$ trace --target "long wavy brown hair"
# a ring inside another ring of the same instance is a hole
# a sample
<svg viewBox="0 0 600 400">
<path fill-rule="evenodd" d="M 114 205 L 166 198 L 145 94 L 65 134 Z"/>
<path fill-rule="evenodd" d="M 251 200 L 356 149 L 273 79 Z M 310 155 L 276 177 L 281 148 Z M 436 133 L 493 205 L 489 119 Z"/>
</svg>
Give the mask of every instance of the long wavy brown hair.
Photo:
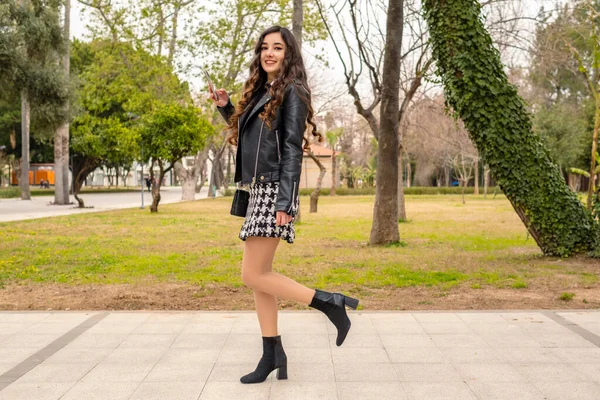
<svg viewBox="0 0 600 400">
<path fill-rule="evenodd" d="M 282 104 L 285 90 L 290 85 L 295 85 L 298 89 L 298 93 L 301 99 L 308 107 L 308 118 L 305 132 L 310 129 L 313 136 L 317 137 L 319 142 L 323 142 L 323 135 L 317 131 L 317 127 L 314 121 L 314 111 L 311 104 L 311 92 L 307 83 L 307 76 L 300 50 L 292 33 L 286 28 L 279 26 L 272 26 L 261 33 L 254 49 L 254 57 L 250 65 L 249 77 L 244 85 L 241 99 L 238 103 L 236 109 L 229 122 L 230 135 L 228 139 L 230 144 L 237 145 L 239 132 L 237 125 L 240 117 L 249 105 L 253 105 L 253 101 L 257 95 L 267 85 L 267 74 L 261 66 L 261 51 L 264 38 L 271 33 L 280 32 L 286 46 L 284 56 L 278 76 L 273 81 L 268 89 L 271 99 L 259 116 L 271 129 L 271 123 L 274 119 L 278 107 Z M 304 147 L 307 151 L 310 147 L 308 138 L 304 134 Z"/>
</svg>

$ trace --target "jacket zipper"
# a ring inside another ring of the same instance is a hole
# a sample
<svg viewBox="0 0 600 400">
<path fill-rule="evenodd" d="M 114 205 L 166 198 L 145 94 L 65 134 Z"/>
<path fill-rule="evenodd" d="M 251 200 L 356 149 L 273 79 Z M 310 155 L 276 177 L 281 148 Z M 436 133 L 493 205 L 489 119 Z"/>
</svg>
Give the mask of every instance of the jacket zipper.
<svg viewBox="0 0 600 400">
<path fill-rule="evenodd" d="M 260 145 L 263 131 L 264 123 L 264 121 L 262 121 L 261 126 L 261 128 L 259 136 L 259 140 L 257 148 L 255 164 L 255 169 L 254 176 L 252 180 L 253 185 L 256 181 L 257 170 L 258 164 L 258 158 L 260 149 Z"/>
<path fill-rule="evenodd" d="M 288 212 L 287 214 L 291 215 L 292 209 L 295 203 L 295 191 L 296 183 L 297 182 L 293 181 L 293 191 L 292 193 L 291 204 L 288 210 Z"/>
<path fill-rule="evenodd" d="M 278 130 L 275 130 L 275 134 L 277 143 L 278 163 L 281 164 L 281 157 L 279 141 L 278 134 Z"/>
</svg>

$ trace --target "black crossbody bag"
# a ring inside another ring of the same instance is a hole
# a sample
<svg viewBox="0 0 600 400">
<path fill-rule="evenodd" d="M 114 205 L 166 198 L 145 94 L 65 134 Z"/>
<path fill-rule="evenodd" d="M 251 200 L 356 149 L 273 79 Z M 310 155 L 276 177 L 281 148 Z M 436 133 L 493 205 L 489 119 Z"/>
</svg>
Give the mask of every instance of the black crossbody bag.
<svg viewBox="0 0 600 400">
<path fill-rule="evenodd" d="M 247 190 L 237 189 L 235 192 L 230 213 L 234 216 L 245 217 L 246 215 L 249 202 L 250 193 Z"/>
</svg>

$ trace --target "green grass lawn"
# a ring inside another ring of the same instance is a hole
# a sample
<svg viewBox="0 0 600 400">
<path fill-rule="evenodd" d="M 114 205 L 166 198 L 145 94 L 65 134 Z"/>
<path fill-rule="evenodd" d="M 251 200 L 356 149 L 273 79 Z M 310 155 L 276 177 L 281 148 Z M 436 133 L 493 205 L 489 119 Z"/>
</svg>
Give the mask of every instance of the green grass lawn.
<svg viewBox="0 0 600 400">
<path fill-rule="evenodd" d="M 401 245 L 382 247 L 368 247 L 374 196 L 321 197 L 317 214 L 308 213 L 308 197 L 302 199 L 302 223 L 296 226 L 296 244 L 281 243 L 274 264 L 275 269 L 311 287 L 338 288 L 354 293 L 409 288 L 425 288 L 443 293 L 452 290 L 475 292 L 482 289 L 528 290 L 570 292 L 574 288 L 592 289 L 598 287 L 600 272 L 598 261 L 582 257 L 562 259 L 544 257 L 504 196 L 490 197 L 468 196 L 464 206 L 459 195 L 406 197 L 409 221 L 400 225 Z M 160 206 L 159 214 L 151 214 L 146 210 L 133 209 L 6 223 L 0 223 L 0 281 L 3 285 L 28 284 L 98 285 L 113 284 L 154 285 L 184 283 L 200 287 L 242 288 L 240 271 L 243 243 L 237 237 L 242 219 L 228 215 L 231 197 Z"/>
</svg>

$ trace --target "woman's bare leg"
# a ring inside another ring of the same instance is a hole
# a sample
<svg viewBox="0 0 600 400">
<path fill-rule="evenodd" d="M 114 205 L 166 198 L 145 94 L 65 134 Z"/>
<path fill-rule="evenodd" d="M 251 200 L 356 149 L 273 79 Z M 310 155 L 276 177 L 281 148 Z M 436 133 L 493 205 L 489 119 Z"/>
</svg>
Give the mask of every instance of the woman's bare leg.
<svg viewBox="0 0 600 400">
<path fill-rule="evenodd" d="M 310 304 L 315 293 L 313 289 L 308 288 L 293 280 L 280 274 L 272 272 L 272 264 L 275 252 L 279 243 L 280 238 L 250 237 L 246 239 L 242 267 L 242 278 L 245 284 L 255 290 L 255 298 L 261 329 L 265 320 L 266 328 L 274 323 L 276 333 L 277 314 L 276 297 L 300 302 L 306 304 Z M 269 328 L 269 332 L 274 331 Z"/>
<path fill-rule="evenodd" d="M 250 237 L 246 240 L 242 265 L 242 278 L 244 283 L 254 290 L 257 313 L 263 337 L 277 336 L 277 310 L 276 297 L 297 301 L 308 305 L 323 312 L 337 328 L 338 332 L 336 343 L 339 347 L 344 341 L 351 325 L 345 309 L 346 305 L 356 310 L 358 300 L 347 297 L 339 293 L 318 292 L 271 270 L 275 252 L 280 240 L 279 238 Z"/>
<path fill-rule="evenodd" d="M 276 297 L 260 291 L 254 290 L 254 294 L 255 306 L 261 330 L 261 335 L 265 337 L 273 337 L 278 335 L 278 316 L 277 301 Z"/>
<path fill-rule="evenodd" d="M 254 289 L 254 294 L 255 306 L 261 330 L 262 337 L 273 337 L 278 335 L 278 317 L 277 298 L 274 296 L 264 292 Z M 256 264 L 256 268 L 260 269 L 261 274 L 264 273 L 271 272 L 272 268 L 272 264 L 275 252 L 273 252 L 270 258 L 265 259 L 263 263 Z M 247 254 L 245 248 L 244 255 L 244 259 L 252 256 Z M 265 252 L 265 257 L 268 256 Z"/>
</svg>

